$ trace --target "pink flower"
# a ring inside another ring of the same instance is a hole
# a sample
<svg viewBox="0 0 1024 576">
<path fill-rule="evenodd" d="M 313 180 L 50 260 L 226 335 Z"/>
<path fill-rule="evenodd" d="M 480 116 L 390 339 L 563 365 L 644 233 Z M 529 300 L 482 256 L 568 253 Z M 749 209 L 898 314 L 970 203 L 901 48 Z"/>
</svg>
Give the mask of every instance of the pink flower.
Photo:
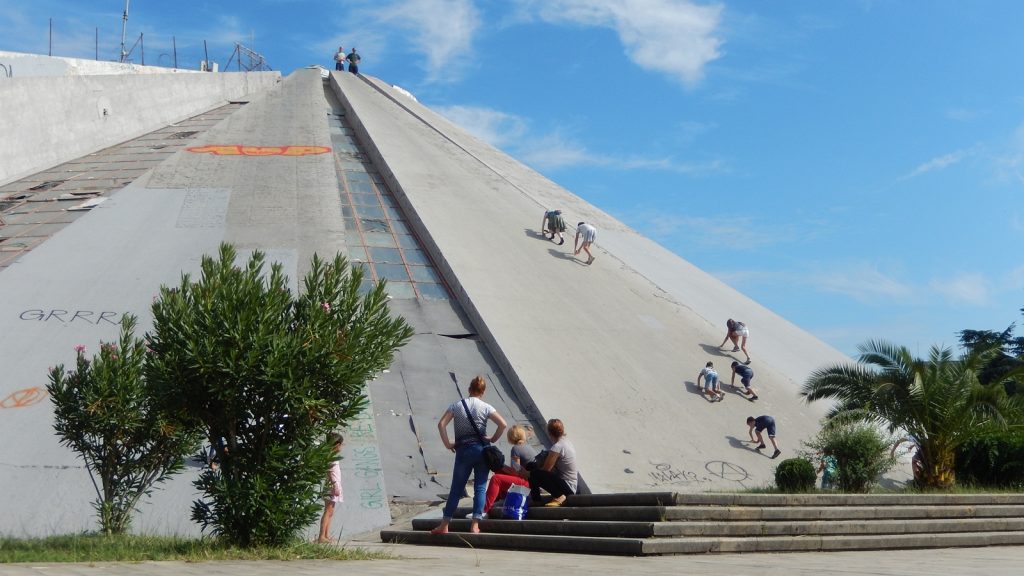
<svg viewBox="0 0 1024 576">
<path fill-rule="evenodd" d="M 324 301 L 321 305 L 321 307 L 324 311 L 329 312 L 331 311 L 331 307 L 329 303 Z"/>
<path fill-rule="evenodd" d="M 86 350 L 86 346 L 81 344 L 74 346 L 75 351 L 80 354 L 85 352 Z"/>
</svg>

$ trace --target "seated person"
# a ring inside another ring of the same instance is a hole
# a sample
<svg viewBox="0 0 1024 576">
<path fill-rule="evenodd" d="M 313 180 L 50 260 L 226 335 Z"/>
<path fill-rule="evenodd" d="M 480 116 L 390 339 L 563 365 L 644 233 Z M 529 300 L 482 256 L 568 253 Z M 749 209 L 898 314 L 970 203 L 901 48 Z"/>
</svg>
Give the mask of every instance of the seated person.
<svg viewBox="0 0 1024 576">
<path fill-rule="evenodd" d="M 553 497 L 545 506 L 553 507 L 562 505 L 565 501 L 567 495 L 575 494 L 577 489 L 577 479 L 578 475 L 575 450 L 571 442 L 567 439 L 563 422 L 557 419 L 552 419 L 547 422 L 547 432 L 553 444 L 549 449 L 546 457 L 531 471 L 524 471 L 520 475 L 528 479 L 531 490 L 531 499 L 536 502 L 540 501 L 540 490 L 544 489 Z"/>
<path fill-rule="evenodd" d="M 529 486 L 528 482 L 518 474 L 527 464 L 532 462 L 537 454 L 533 447 L 526 443 L 527 435 L 526 429 L 520 425 L 514 425 L 508 431 L 506 436 L 508 441 L 512 446 L 510 454 L 510 464 L 501 471 L 494 474 L 490 479 L 487 489 L 484 510 L 488 515 L 496 500 L 505 496 L 512 485 Z"/>
</svg>

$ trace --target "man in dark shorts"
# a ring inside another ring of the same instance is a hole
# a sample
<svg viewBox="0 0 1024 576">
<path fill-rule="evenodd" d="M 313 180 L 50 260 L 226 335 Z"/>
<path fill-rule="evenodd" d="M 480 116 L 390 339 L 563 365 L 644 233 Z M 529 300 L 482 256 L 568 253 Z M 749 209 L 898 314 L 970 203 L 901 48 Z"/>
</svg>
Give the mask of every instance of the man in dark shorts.
<svg viewBox="0 0 1024 576">
<path fill-rule="evenodd" d="M 735 382 L 737 374 L 739 374 L 744 390 L 743 394 L 750 400 L 757 400 L 758 396 L 755 389 L 750 385 L 752 379 L 754 375 L 753 370 L 748 366 L 741 364 L 737 361 L 732 361 L 731 366 L 732 370 L 731 385 L 735 389 Z"/>
<path fill-rule="evenodd" d="M 756 418 L 751 416 L 746 419 L 746 421 L 751 442 L 758 442 L 757 450 L 761 450 L 766 447 L 763 440 L 762 431 L 766 431 L 774 449 L 771 459 L 778 457 L 781 453 L 776 440 L 776 430 L 775 421 L 772 416 L 763 415 Z"/>
</svg>

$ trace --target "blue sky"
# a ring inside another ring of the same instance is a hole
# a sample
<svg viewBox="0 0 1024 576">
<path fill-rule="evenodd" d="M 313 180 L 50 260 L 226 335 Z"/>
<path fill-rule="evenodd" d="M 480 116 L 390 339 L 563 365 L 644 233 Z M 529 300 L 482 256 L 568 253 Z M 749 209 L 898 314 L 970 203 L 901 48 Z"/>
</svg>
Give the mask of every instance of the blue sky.
<svg viewBox="0 0 1024 576">
<path fill-rule="evenodd" d="M 187 1 L 137 0 L 131 2 L 128 37 L 145 33 L 146 64 L 171 62 L 171 35 L 176 37 L 179 66 L 198 67 L 205 38 L 212 59 L 225 64 L 236 40 L 251 45 L 284 73 L 316 62 L 330 67 L 334 48 L 356 46 L 363 56 L 361 70 L 411 91 L 418 99 L 848 354 L 868 338 L 886 338 L 923 354 L 931 344 L 954 345 L 958 329 L 1000 329 L 1019 319 L 1024 300 L 1024 37 L 1024 3 L 1013 0 L 929 1 L 814 0 L 693 2 L 680 0 L 320 0 Z M 118 0 L 0 0 L 0 49 L 47 53 L 48 18 L 54 18 L 54 55 L 94 57 L 95 28 L 99 27 L 101 60 L 118 57 L 123 3 Z"/>
</svg>

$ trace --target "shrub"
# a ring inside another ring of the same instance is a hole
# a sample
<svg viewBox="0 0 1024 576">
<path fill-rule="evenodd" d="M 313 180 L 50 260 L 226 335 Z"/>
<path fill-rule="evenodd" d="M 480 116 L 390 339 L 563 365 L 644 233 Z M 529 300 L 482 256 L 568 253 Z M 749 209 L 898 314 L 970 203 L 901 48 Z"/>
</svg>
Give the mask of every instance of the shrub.
<svg viewBox="0 0 1024 576">
<path fill-rule="evenodd" d="M 809 492 L 815 487 L 816 473 L 813 464 L 804 458 L 792 458 L 781 461 L 775 471 L 775 481 L 778 488 L 783 492 L 796 493 Z"/>
<path fill-rule="evenodd" d="M 183 457 L 198 445 L 199 435 L 168 420 L 154 400 L 143 374 L 145 348 L 142 341 L 132 336 L 137 319 L 127 314 L 121 320 L 121 335 L 118 343 L 101 343 L 99 354 L 87 360 L 84 346 L 77 346 L 76 370 L 66 373 L 63 364 L 51 369 L 47 388 L 54 406 L 54 427 L 62 443 L 77 451 L 84 461 L 97 495 L 95 504 L 101 528 L 107 535 L 126 532 L 139 499 L 150 492 L 152 488 L 183 468 Z"/>
<path fill-rule="evenodd" d="M 888 453 L 892 442 L 872 425 L 860 422 L 850 422 L 833 421 L 826 424 L 816 437 L 805 444 L 815 452 L 831 454 L 835 458 L 837 466 L 837 476 L 833 482 L 843 492 L 865 493 L 869 491 L 878 477 L 886 472 L 895 464 L 895 459 Z"/>
<path fill-rule="evenodd" d="M 327 264 L 314 255 L 301 295 L 293 297 L 280 264 L 273 264 L 268 275 L 263 273 L 264 255 L 255 251 L 244 268 L 235 265 L 235 249 L 224 243 L 217 260 L 205 255 L 198 282 L 185 275 L 177 288 L 164 287 L 153 306 L 154 328 L 148 343 L 153 352 L 146 370 L 169 408 L 185 415 L 210 438 L 220 467 L 203 471 L 195 484 L 204 497 L 193 504 L 192 518 L 229 542 L 244 546 L 282 544 L 310 524 L 321 508 L 322 482 L 332 457 L 332 447 L 318 441 L 356 415 L 365 404 L 364 383 L 391 363 L 393 352 L 410 338 L 413 332 L 403 319 L 390 317 L 384 283 L 379 284 L 363 296 L 358 295 L 363 271 L 350 268 L 340 254 Z"/>
<path fill-rule="evenodd" d="M 972 440 L 959 448 L 956 454 L 956 470 L 958 482 L 993 487 L 1017 487 L 1024 486 L 1024 434 L 1019 430 L 1007 431 Z"/>
</svg>

